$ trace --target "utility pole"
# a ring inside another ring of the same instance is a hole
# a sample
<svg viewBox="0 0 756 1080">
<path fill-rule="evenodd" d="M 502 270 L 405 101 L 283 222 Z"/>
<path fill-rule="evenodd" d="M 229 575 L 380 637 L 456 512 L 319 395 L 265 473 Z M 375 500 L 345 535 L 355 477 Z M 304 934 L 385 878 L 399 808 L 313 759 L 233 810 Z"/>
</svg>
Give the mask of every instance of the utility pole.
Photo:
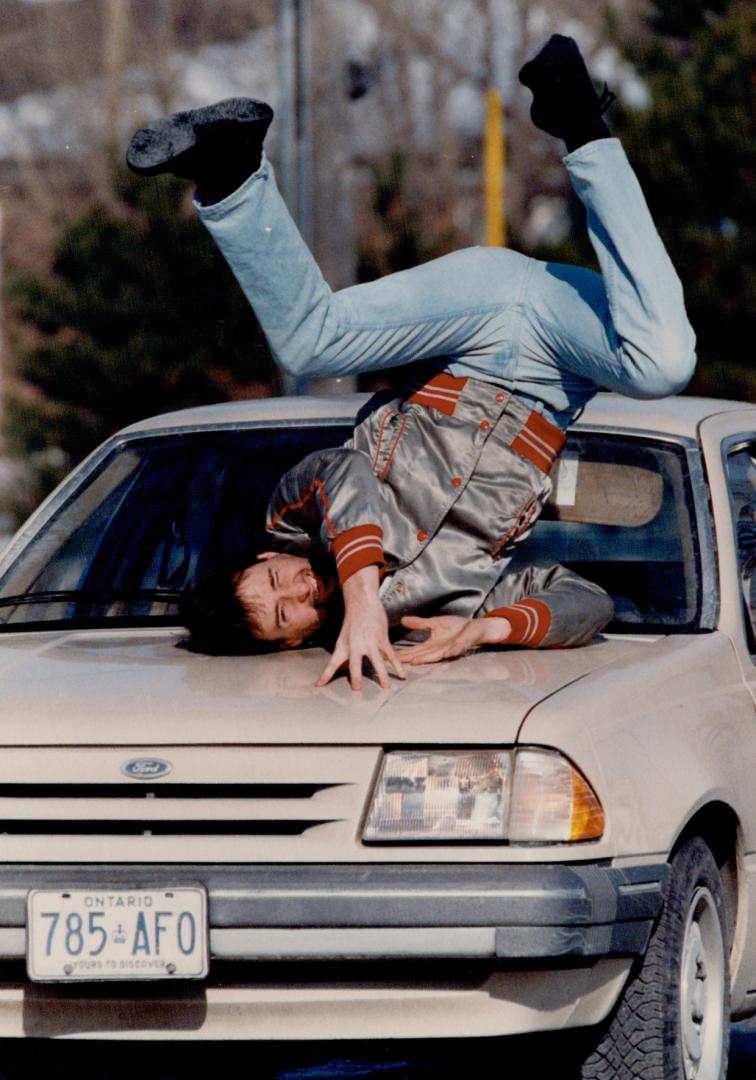
<svg viewBox="0 0 756 1080">
<path fill-rule="evenodd" d="M 98 180 L 99 196 L 106 205 L 115 206 L 117 201 L 113 192 L 110 165 L 110 155 L 116 143 L 119 117 L 123 104 L 125 75 L 128 61 L 131 26 L 131 0 L 107 0 L 104 10 L 103 66 L 105 83 L 104 104 L 105 135 L 103 151 L 100 155 Z"/>
<path fill-rule="evenodd" d="M 486 122 L 484 152 L 486 244 L 490 246 L 507 246 L 505 205 L 506 149 L 504 123 L 504 108 L 501 94 L 497 89 L 489 88 L 486 93 Z"/>
<path fill-rule="evenodd" d="M 484 195 L 485 217 L 485 244 L 492 246 L 507 246 L 506 196 L 506 139 L 504 105 L 502 94 L 496 87 L 497 77 L 494 48 L 496 34 L 494 5 L 491 0 L 481 0 L 479 11 L 486 29 L 486 46 L 484 62 L 484 80 L 486 113 L 484 143 Z"/>
<path fill-rule="evenodd" d="M 3 415 L 5 391 L 5 331 L 4 306 L 2 302 L 5 287 L 4 276 L 4 205 L 0 201 L 0 419 Z"/>
<path fill-rule="evenodd" d="M 313 199 L 311 75 L 310 69 L 311 15 L 312 0 L 278 0 L 277 20 L 279 98 L 277 121 L 280 151 L 282 195 L 307 245 L 312 249 L 313 237 Z M 282 388 L 285 394 L 302 394 L 307 392 L 307 380 L 282 374 Z"/>
</svg>

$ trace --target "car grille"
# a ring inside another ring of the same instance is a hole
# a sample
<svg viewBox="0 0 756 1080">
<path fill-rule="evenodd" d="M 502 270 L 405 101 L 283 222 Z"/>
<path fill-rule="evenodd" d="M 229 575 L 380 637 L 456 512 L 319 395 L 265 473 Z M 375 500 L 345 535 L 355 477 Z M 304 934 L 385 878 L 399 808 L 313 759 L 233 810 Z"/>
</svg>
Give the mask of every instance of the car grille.
<svg viewBox="0 0 756 1080">
<path fill-rule="evenodd" d="M 339 850 L 342 858 L 353 858 L 364 807 L 381 754 L 375 747 L 344 748 L 304 747 L 154 747 L 145 748 L 11 748 L 0 754 L 0 862 L 59 861 L 232 862 L 329 859 Z M 165 778 L 133 779 L 121 771 L 128 762 L 141 757 L 166 761 L 171 771 Z"/>
</svg>

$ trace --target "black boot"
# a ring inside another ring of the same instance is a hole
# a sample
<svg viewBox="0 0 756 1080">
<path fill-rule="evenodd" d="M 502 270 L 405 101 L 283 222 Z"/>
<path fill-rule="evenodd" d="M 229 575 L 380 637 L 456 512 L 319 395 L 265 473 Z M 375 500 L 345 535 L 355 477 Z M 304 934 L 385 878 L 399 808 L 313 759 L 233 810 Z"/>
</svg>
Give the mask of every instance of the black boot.
<svg viewBox="0 0 756 1080">
<path fill-rule="evenodd" d="M 133 136 L 127 154 L 127 164 L 132 171 L 141 175 L 170 173 L 195 182 L 199 201 L 207 205 L 220 201 L 239 187 L 260 165 L 264 137 L 273 117 L 273 110 L 265 103 L 243 98 L 233 98 L 202 108 L 174 114 L 157 120 L 141 129 Z"/>
<path fill-rule="evenodd" d="M 524 65 L 519 73 L 519 80 L 534 92 L 530 118 L 538 128 L 565 141 L 569 152 L 590 141 L 610 136 L 610 131 L 601 116 L 616 98 L 605 85 L 601 96 L 596 92 L 577 44 L 572 38 L 554 34 L 535 58 Z"/>
</svg>

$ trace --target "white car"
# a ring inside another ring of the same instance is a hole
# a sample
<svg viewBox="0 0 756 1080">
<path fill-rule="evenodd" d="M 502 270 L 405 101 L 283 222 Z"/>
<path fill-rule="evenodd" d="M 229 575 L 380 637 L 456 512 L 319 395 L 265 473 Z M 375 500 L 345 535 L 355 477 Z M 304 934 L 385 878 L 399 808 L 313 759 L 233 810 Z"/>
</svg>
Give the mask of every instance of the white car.
<svg viewBox="0 0 756 1080">
<path fill-rule="evenodd" d="M 325 656 L 320 648 L 246 657 L 208 657 L 181 648 L 176 599 L 205 568 L 255 551 L 268 495 L 282 471 L 312 449 L 342 442 L 363 399 L 281 399 L 196 409 L 144 421 L 113 437 L 80 466 L 17 533 L 0 563 L 0 1036 L 136 1039 L 344 1039 L 493 1036 L 586 1027 L 582 1076 L 717 1080 L 725 1076 L 730 1017 L 756 1013 L 756 676 L 755 659 L 756 406 L 685 398 L 648 403 L 599 394 L 575 426 L 554 476 L 554 494 L 521 557 L 567 564 L 614 595 L 616 619 L 591 646 L 560 650 L 495 649 L 411 671 L 385 691 L 371 680 L 356 694 L 343 677 L 316 691 Z"/>
</svg>

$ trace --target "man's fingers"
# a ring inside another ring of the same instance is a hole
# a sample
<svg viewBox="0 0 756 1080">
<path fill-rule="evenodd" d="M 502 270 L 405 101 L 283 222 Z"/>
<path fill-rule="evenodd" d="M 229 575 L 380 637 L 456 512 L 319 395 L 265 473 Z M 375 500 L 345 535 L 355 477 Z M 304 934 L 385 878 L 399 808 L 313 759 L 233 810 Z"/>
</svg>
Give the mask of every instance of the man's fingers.
<svg viewBox="0 0 756 1080">
<path fill-rule="evenodd" d="M 357 649 L 351 653 L 337 648 L 315 684 L 316 687 L 322 687 L 330 681 L 339 669 L 348 663 L 348 674 L 351 690 L 361 690 L 363 681 L 363 662 L 366 658 L 371 663 L 378 681 L 382 688 L 389 689 L 391 685 L 390 677 L 383 657 L 389 661 L 398 677 L 406 678 L 402 664 L 389 642 L 381 646 L 372 647 L 370 651 Z"/>
<path fill-rule="evenodd" d="M 438 662 L 446 658 L 445 650 L 441 649 L 432 649 L 420 654 L 417 654 L 408 660 L 409 665 L 415 665 Z"/>
<path fill-rule="evenodd" d="M 336 670 L 330 663 L 325 669 L 314 685 L 317 687 L 321 687 L 327 684 L 331 679 Z"/>
<path fill-rule="evenodd" d="M 409 658 L 426 652 L 430 650 L 435 650 L 441 647 L 439 641 L 431 635 L 425 640 L 416 644 L 404 645 L 400 649 L 403 662 L 407 662 Z"/>
<path fill-rule="evenodd" d="M 369 658 L 380 686 L 384 689 L 389 689 L 391 684 L 389 676 L 381 654 L 377 652 L 375 654 L 371 654 Z"/>
<path fill-rule="evenodd" d="M 410 656 L 414 655 L 419 651 L 425 650 L 431 646 L 431 641 L 429 638 L 427 641 L 408 645 L 402 645 L 400 650 L 401 652 L 402 661 L 406 662 Z"/>
<path fill-rule="evenodd" d="M 396 652 L 391 645 L 387 645 L 383 651 L 386 658 L 390 661 L 397 676 L 403 679 L 406 677 L 402 664 Z"/>
<path fill-rule="evenodd" d="M 315 684 L 316 688 L 327 684 L 336 672 L 344 663 L 346 659 L 345 655 L 337 651 L 335 651 L 319 678 Z"/>
<path fill-rule="evenodd" d="M 362 664 L 363 658 L 362 654 L 357 655 L 353 654 L 349 656 L 349 680 L 352 691 L 358 691 L 362 689 Z"/>
<path fill-rule="evenodd" d="M 438 651 L 438 646 L 436 642 L 432 642 L 429 638 L 428 642 L 424 642 L 420 645 L 411 645 L 402 651 L 405 663 L 410 664 L 419 657 L 426 657 L 430 653 Z"/>
<path fill-rule="evenodd" d="M 406 661 L 409 665 L 438 662 L 448 658 L 454 656 L 454 652 L 449 650 L 448 643 L 433 642 L 429 641 L 405 650 L 410 655 L 406 656 Z"/>
<path fill-rule="evenodd" d="M 355 630 L 353 626 L 344 629 L 331 657 L 315 687 L 325 686 L 340 668 L 347 664 L 349 685 L 354 692 L 363 688 L 363 662 L 369 660 L 379 685 L 384 689 L 390 689 L 389 665 L 398 678 L 405 679 L 406 675 L 403 664 L 414 665 L 434 663 L 455 657 L 463 651 L 461 644 L 465 639 L 461 634 L 460 625 L 463 630 L 468 621 L 457 617 L 436 617 L 404 616 L 401 623 L 409 629 L 426 631 L 427 638 L 419 644 L 404 646 L 397 652 L 386 635 L 372 627 Z"/>
</svg>

